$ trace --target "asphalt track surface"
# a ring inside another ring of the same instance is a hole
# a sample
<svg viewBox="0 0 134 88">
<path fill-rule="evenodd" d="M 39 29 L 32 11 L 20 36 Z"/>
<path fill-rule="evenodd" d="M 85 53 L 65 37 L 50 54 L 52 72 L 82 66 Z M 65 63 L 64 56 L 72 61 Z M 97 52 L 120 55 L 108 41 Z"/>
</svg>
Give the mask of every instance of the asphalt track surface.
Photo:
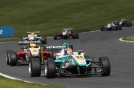
<svg viewBox="0 0 134 88">
<path fill-rule="evenodd" d="M 94 56 L 94 60 L 98 61 L 99 57 L 102 56 L 108 56 L 110 60 L 111 68 L 111 72 L 110 76 L 104 77 L 99 76 L 101 75 L 95 75 L 80 77 L 60 77 L 62 78 L 57 77 L 52 79 L 48 79 L 44 77 L 30 77 L 28 73 L 28 66 L 13 66 L 13 67 L 6 65 L 6 51 L 11 49 L 19 51 L 20 46 L 17 46 L 17 42 L 13 41 L 15 42 L 1 43 L 0 46 L 0 72 L 10 76 L 18 78 L 24 80 L 40 83 L 47 84 L 58 85 L 62 86 L 66 86 L 69 88 L 134 88 L 134 43 L 128 43 L 119 41 L 119 38 L 126 37 L 124 36 L 134 35 L 134 29 L 133 27 L 129 27 L 127 28 L 123 28 L 123 30 L 117 31 L 105 31 L 101 32 L 101 31 L 96 32 L 82 33 L 80 35 L 80 39 L 75 39 L 77 40 L 72 39 L 64 40 L 53 40 L 53 38 L 49 38 L 48 40 L 48 44 L 46 45 L 60 45 L 66 42 L 74 45 L 74 49 L 75 51 L 79 49 L 84 49 L 90 56 Z"/>
</svg>

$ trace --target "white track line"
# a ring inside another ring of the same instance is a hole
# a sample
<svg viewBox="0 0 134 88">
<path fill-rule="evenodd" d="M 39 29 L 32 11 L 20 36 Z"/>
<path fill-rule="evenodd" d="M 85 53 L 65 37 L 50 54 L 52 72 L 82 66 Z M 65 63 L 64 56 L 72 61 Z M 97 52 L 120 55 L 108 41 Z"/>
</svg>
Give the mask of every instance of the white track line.
<svg viewBox="0 0 134 88">
<path fill-rule="evenodd" d="M 134 43 L 134 41 L 131 41 L 123 40 L 123 38 L 120 38 L 119 41 L 127 42 L 131 42 Z"/>
<path fill-rule="evenodd" d="M 18 80 L 23 81 L 29 83 L 35 83 L 33 82 L 32 82 L 20 79 L 14 77 L 1 73 L 0 74 L 0 75 L 6 78 L 13 79 L 14 80 Z"/>
</svg>

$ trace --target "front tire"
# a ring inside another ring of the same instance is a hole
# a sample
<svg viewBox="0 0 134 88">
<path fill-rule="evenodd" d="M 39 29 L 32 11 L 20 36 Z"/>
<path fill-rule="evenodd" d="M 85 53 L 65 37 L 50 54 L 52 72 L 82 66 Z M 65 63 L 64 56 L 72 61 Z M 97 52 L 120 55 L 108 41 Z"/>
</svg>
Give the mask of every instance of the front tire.
<svg viewBox="0 0 134 88">
<path fill-rule="evenodd" d="M 105 76 L 109 76 L 111 71 L 110 64 L 108 57 L 100 57 L 99 59 L 100 65 L 103 71 L 104 72 L 100 75 Z"/>
<path fill-rule="evenodd" d="M 47 62 L 45 64 L 45 69 L 48 70 L 44 72 L 46 72 L 46 77 L 49 78 L 55 78 L 56 70 L 55 63 L 53 59 L 47 59 Z"/>
<path fill-rule="evenodd" d="M 10 60 L 10 51 L 14 51 L 12 50 L 8 50 L 7 53 L 6 61 L 7 65 L 10 65 L 9 58 Z"/>
<path fill-rule="evenodd" d="M 31 58 L 30 62 L 29 63 L 29 73 L 31 77 L 39 77 L 41 74 L 41 66 L 40 59 L 38 58 Z"/>
<path fill-rule="evenodd" d="M 9 60 L 10 66 L 16 66 L 17 64 L 17 53 L 14 51 L 10 51 L 10 56 Z"/>
</svg>

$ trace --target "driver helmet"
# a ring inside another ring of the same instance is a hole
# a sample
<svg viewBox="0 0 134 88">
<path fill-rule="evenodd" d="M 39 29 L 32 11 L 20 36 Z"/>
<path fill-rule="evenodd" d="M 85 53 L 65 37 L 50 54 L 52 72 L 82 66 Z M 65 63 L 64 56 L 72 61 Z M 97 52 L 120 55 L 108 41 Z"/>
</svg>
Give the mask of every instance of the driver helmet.
<svg viewBox="0 0 134 88">
<path fill-rule="evenodd" d="M 72 49 L 70 48 L 66 48 L 65 51 L 65 55 L 71 55 L 72 53 Z"/>
<path fill-rule="evenodd" d="M 30 48 L 35 48 L 36 46 L 36 44 L 30 44 L 30 46 L 29 44 Z"/>
<path fill-rule="evenodd" d="M 34 32 L 32 32 L 31 35 L 34 35 Z"/>
</svg>

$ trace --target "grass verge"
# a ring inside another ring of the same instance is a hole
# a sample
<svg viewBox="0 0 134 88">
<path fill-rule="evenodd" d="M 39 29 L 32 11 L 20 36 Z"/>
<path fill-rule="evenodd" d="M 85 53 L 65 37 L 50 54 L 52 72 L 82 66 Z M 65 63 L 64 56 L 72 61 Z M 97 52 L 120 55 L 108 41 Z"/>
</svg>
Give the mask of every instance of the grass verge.
<svg viewBox="0 0 134 88">
<path fill-rule="evenodd" d="M 1 18 L 0 25 L 4 26 L 9 25 L 14 26 L 14 37 L 18 37 L 25 36 L 27 31 L 41 31 L 42 36 L 43 35 L 50 36 L 54 35 L 54 33 L 61 31 L 62 28 L 70 27 L 79 32 L 95 30 L 95 28 L 98 28 L 103 25 L 109 22 L 110 21 L 120 20 L 121 18 L 125 18 L 133 22 L 134 18 L 134 0 L 57 0 L 59 1 L 53 0 L 0 0 L 0 20 Z"/>
<path fill-rule="evenodd" d="M 7 38 L 0 38 L 0 42 L 1 42 L 14 41 L 19 39 L 17 38 L 9 37 Z"/>
<path fill-rule="evenodd" d="M 33 83 L 29 83 L 22 81 L 14 80 L 10 79 L 0 76 L 0 88 L 64 88 L 66 87 L 58 86 L 48 85 L 44 85 Z"/>
<path fill-rule="evenodd" d="M 123 40 L 132 41 L 134 41 L 134 36 L 126 36 L 128 37 L 124 37 Z"/>
</svg>

